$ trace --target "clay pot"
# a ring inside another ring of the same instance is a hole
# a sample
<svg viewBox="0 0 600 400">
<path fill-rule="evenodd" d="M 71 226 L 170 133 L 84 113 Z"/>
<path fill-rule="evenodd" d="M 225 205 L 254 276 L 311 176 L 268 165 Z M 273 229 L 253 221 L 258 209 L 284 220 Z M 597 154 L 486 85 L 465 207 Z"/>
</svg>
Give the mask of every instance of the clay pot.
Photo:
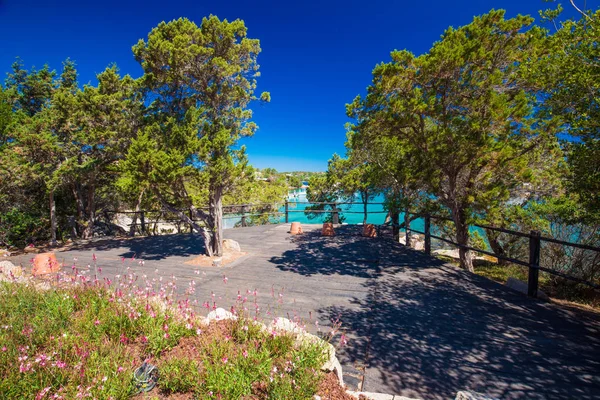
<svg viewBox="0 0 600 400">
<path fill-rule="evenodd" d="M 372 224 L 366 224 L 363 226 L 363 230 L 362 235 L 365 237 L 373 237 L 371 238 L 377 237 L 377 232 L 375 226 Z"/>
<path fill-rule="evenodd" d="M 299 222 L 292 222 L 290 232 L 290 234 L 294 235 L 298 235 L 303 233 L 301 225 Z"/>
<path fill-rule="evenodd" d="M 334 230 L 333 223 L 324 223 L 323 225 L 322 232 L 322 236 L 335 236 L 335 232 Z"/>
<path fill-rule="evenodd" d="M 32 275 L 35 276 L 46 274 L 59 271 L 61 267 L 56 258 L 54 253 L 42 253 L 36 255 L 33 261 Z"/>
</svg>

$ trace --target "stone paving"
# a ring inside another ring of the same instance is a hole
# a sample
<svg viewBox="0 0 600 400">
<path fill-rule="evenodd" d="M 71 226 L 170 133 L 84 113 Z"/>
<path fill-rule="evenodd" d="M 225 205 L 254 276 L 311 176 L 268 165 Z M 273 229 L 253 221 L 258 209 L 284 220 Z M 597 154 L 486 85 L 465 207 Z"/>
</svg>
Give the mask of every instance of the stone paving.
<svg viewBox="0 0 600 400">
<path fill-rule="evenodd" d="M 156 268 L 165 281 L 171 276 L 176 276 L 179 292 L 185 291 L 194 280 L 197 289 L 191 297 L 201 303 L 208 301 L 226 309 L 235 303 L 238 292 L 253 299 L 247 292 L 256 290 L 261 317 L 268 319 L 278 316 L 303 318 L 310 331 L 327 332 L 337 319 L 341 322 L 348 338 L 348 345 L 338 350 L 345 381 L 351 390 L 386 393 L 426 399 L 451 399 L 460 390 L 467 389 L 504 399 L 600 399 L 600 315 L 533 300 L 491 281 L 444 264 L 438 260 L 404 247 L 388 238 L 364 238 L 360 236 L 361 226 L 345 226 L 338 228 L 336 237 L 321 237 L 317 226 L 304 226 L 305 234 L 293 237 L 288 234 L 289 225 L 270 225 L 226 230 L 225 237 L 238 241 L 247 255 L 224 267 L 194 267 L 183 263 L 204 252 L 200 239 L 189 234 L 93 242 L 80 248 L 58 253 L 57 258 L 69 266 L 75 257 L 79 266 L 91 265 L 93 253 L 105 276 L 127 273 L 127 269 L 154 277 Z M 30 254 L 12 258 L 27 266 Z"/>
</svg>

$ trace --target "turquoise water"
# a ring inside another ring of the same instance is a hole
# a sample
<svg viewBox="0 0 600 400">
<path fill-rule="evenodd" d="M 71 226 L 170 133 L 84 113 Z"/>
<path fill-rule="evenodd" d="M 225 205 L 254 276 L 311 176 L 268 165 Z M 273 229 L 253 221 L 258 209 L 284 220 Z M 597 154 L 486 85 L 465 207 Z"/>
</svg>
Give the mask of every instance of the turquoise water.
<svg viewBox="0 0 600 400">
<path fill-rule="evenodd" d="M 289 222 L 298 222 L 308 224 L 312 223 L 317 224 L 322 223 L 329 214 L 321 214 L 315 218 L 309 219 L 303 211 L 308 207 L 305 190 L 296 190 L 291 192 L 288 199 L 289 209 Z M 348 205 L 340 205 L 340 218 L 344 218 L 343 223 L 350 224 L 362 224 L 364 216 L 363 211 L 363 205 L 358 194 L 353 201 L 354 204 Z M 367 207 L 367 223 L 378 224 L 384 224 L 387 213 L 382 205 L 384 198 L 382 194 L 370 200 Z M 420 219 L 411 222 L 411 228 L 420 231 L 424 229 L 424 221 Z M 280 222 L 285 222 L 285 215 L 281 215 Z M 400 221 L 403 221 L 404 215 L 400 214 Z M 280 212 L 285 212 L 285 207 L 281 207 Z"/>
</svg>

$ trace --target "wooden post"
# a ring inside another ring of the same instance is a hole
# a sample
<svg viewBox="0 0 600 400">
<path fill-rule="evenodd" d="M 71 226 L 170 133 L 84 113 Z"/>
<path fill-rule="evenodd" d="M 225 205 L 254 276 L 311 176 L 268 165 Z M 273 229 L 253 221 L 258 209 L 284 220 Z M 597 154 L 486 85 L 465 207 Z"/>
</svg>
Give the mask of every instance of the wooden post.
<svg viewBox="0 0 600 400">
<path fill-rule="evenodd" d="M 335 225 L 339 224 L 339 215 L 337 207 L 337 203 L 331 203 L 333 204 L 332 223 Z"/>
<path fill-rule="evenodd" d="M 192 210 L 189 210 L 189 214 L 188 214 L 191 221 L 193 221 L 193 217 Z M 191 223 L 189 224 L 190 234 L 193 233 L 193 227 Z"/>
<path fill-rule="evenodd" d="M 289 203 L 287 199 L 286 198 L 285 205 L 285 222 L 286 224 L 289 223 Z"/>
<path fill-rule="evenodd" d="M 539 279 L 539 267 L 540 261 L 541 239 L 540 240 L 541 233 L 538 231 L 533 231 L 533 229 L 530 233 L 530 247 L 528 279 L 528 296 L 536 298 L 538 293 Z"/>
<path fill-rule="evenodd" d="M 248 205 L 242 205 L 241 212 L 241 225 L 242 227 L 246 227 L 247 226 L 246 215 L 245 217 L 246 210 L 246 206 Z"/>
<path fill-rule="evenodd" d="M 407 210 L 406 209 L 404 215 L 405 235 L 405 245 L 408 247 L 412 246 L 411 245 L 411 241 L 410 222 L 410 216 Z"/>
<path fill-rule="evenodd" d="M 144 211 L 140 211 L 141 230 L 141 235 L 145 235 L 146 233 L 145 216 L 145 215 Z"/>
<path fill-rule="evenodd" d="M 425 218 L 425 224 L 424 228 L 425 238 L 424 248 L 425 252 L 427 255 L 431 255 L 431 243 L 430 222 L 430 215 L 426 213 Z"/>
</svg>

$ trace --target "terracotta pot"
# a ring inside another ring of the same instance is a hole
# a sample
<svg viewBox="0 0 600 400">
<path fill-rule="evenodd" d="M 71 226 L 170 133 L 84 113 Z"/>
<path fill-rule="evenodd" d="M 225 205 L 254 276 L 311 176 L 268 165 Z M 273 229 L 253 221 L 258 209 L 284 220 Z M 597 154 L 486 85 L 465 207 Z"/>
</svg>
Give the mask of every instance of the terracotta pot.
<svg viewBox="0 0 600 400">
<path fill-rule="evenodd" d="M 324 223 L 323 226 L 322 231 L 322 235 L 325 236 L 335 236 L 335 233 L 334 228 L 332 223 Z"/>
<path fill-rule="evenodd" d="M 46 274 L 59 271 L 61 267 L 56 258 L 54 253 L 42 253 L 36 255 L 33 261 L 32 275 L 35 276 Z"/>
<path fill-rule="evenodd" d="M 298 235 L 303 233 L 301 225 L 299 222 L 292 222 L 290 232 L 290 234 L 294 235 Z"/>
<path fill-rule="evenodd" d="M 372 224 L 365 224 L 363 227 L 363 231 L 362 235 L 365 237 L 377 237 L 377 231 L 374 225 Z"/>
</svg>

